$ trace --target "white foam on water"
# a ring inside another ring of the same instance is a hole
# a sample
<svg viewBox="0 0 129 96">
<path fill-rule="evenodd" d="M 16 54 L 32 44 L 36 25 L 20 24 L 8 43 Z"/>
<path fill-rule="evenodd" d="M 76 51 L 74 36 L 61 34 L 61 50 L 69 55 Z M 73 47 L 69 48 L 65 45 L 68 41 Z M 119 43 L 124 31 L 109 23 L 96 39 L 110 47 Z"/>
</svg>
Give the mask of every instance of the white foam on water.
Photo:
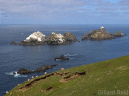
<svg viewBox="0 0 129 96">
<path fill-rule="evenodd" d="M 60 59 L 56 59 L 56 61 L 62 61 Z"/>
<path fill-rule="evenodd" d="M 77 54 L 71 54 L 73 55 L 69 54 L 67 54 L 63 56 L 73 57 L 71 56 L 77 56 Z"/>
<path fill-rule="evenodd" d="M 17 71 L 12 71 L 14 72 L 6 72 L 5 74 L 9 75 L 13 75 L 15 78 L 20 77 L 27 77 L 27 75 L 24 75 L 18 74 Z M 12 73 L 16 73 L 17 74 L 14 74 Z"/>
</svg>

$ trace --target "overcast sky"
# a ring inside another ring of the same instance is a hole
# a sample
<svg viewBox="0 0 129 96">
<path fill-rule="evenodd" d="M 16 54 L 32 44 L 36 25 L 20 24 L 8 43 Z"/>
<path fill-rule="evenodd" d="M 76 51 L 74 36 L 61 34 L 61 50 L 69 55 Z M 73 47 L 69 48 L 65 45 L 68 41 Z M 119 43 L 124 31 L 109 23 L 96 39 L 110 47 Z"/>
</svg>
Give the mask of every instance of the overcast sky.
<svg viewBox="0 0 129 96">
<path fill-rule="evenodd" d="M 129 24 L 129 0 L 0 0 L 0 24 Z"/>
</svg>

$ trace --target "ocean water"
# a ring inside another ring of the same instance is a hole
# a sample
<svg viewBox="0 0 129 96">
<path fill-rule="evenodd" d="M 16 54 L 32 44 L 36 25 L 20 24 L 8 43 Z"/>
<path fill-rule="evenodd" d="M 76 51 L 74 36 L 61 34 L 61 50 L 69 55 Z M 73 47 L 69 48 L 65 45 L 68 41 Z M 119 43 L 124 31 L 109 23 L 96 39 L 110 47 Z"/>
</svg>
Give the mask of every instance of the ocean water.
<svg viewBox="0 0 129 96">
<path fill-rule="evenodd" d="M 19 84 L 29 79 L 31 79 L 32 75 L 33 77 L 45 74 L 41 72 L 39 73 L 35 73 L 24 75 L 13 75 L 13 72 L 17 72 L 20 68 L 24 68 L 32 70 L 34 70 L 44 65 L 48 65 L 57 64 L 59 65 L 50 69 L 46 71 L 49 73 L 60 70 L 61 68 L 65 68 L 65 69 L 69 68 L 97 62 L 106 60 L 123 56 L 128 55 L 129 55 L 129 25 L 103 25 L 106 28 L 106 30 L 113 34 L 114 33 L 118 30 L 127 35 L 128 36 L 118 38 L 116 39 L 100 41 L 93 41 L 87 40 L 81 41 L 81 37 L 85 34 L 83 33 L 88 33 L 93 30 L 98 29 L 102 26 L 102 25 L 97 24 L 99 25 L 0 25 L 0 96 L 1 96 L 5 95 L 5 92 L 10 90 Z M 56 46 L 48 45 L 42 45 L 28 46 L 14 45 L 10 45 L 10 42 L 13 41 L 19 42 L 23 40 L 31 34 L 37 31 L 39 31 L 48 36 L 53 32 L 64 34 L 66 32 L 70 32 L 74 34 L 80 42 L 75 42 L 70 45 L 54 45 Z M 54 61 L 54 57 L 58 57 L 62 54 L 66 55 L 65 56 L 70 58 L 70 60 L 62 61 Z"/>
</svg>

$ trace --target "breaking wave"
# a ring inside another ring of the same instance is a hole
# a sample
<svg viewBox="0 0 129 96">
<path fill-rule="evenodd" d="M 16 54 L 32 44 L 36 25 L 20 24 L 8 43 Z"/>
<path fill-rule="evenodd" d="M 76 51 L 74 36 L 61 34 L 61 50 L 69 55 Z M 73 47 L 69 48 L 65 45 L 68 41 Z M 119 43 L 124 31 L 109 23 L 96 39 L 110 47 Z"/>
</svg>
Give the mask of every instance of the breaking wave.
<svg viewBox="0 0 129 96">
<path fill-rule="evenodd" d="M 15 78 L 20 77 L 27 77 L 27 75 L 24 75 L 18 74 L 17 71 L 12 71 L 14 72 L 6 72 L 5 74 L 14 76 Z M 12 73 L 16 73 L 17 74 L 14 74 Z"/>
</svg>

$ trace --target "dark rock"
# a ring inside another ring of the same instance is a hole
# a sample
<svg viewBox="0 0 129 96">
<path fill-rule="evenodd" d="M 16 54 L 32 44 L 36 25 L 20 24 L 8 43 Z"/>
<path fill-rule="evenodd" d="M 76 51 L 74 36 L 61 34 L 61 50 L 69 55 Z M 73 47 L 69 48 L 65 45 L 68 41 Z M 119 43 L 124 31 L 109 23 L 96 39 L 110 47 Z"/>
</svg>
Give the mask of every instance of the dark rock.
<svg viewBox="0 0 129 96">
<path fill-rule="evenodd" d="M 16 44 L 23 45 L 43 45 L 47 43 L 45 42 L 39 42 L 35 40 L 33 40 L 30 42 L 20 41 L 22 42 L 18 43 Z"/>
<path fill-rule="evenodd" d="M 69 58 L 63 57 L 65 56 L 61 54 L 61 56 L 57 58 L 53 59 L 56 60 L 69 60 Z"/>
<path fill-rule="evenodd" d="M 9 44 L 16 44 L 14 45 L 19 44 L 17 42 L 13 41 Z"/>
<path fill-rule="evenodd" d="M 34 71 L 37 72 L 44 72 L 49 69 L 50 69 L 54 66 L 57 66 L 57 64 L 53 65 L 45 65 L 41 67 Z"/>
<path fill-rule="evenodd" d="M 21 74 L 25 74 L 34 73 L 35 71 L 24 69 L 26 68 L 22 68 L 16 73 Z"/>
<path fill-rule="evenodd" d="M 49 45 L 59 45 L 58 41 L 48 40 L 47 43 Z"/>
<path fill-rule="evenodd" d="M 17 73 L 13 72 L 13 76 L 14 75 Z"/>
<path fill-rule="evenodd" d="M 55 65 L 45 65 L 39 68 L 34 71 L 23 68 L 20 69 L 17 73 L 20 74 L 27 74 L 37 72 L 44 72 L 49 69 L 50 69 L 55 66 L 57 66 L 57 64 L 53 64 Z M 12 73 L 15 75 L 16 73 Z"/>
<path fill-rule="evenodd" d="M 74 36 L 75 35 L 69 32 L 66 32 L 64 35 L 64 36 L 66 40 L 66 41 L 70 41 L 75 42 L 77 41 L 76 37 Z"/>
<path fill-rule="evenodd" d="M 118 31 L 112 35 L 116 37 L 120 37 L 127 36 L 125 35 L 119 31 Z"/>
</svg>

